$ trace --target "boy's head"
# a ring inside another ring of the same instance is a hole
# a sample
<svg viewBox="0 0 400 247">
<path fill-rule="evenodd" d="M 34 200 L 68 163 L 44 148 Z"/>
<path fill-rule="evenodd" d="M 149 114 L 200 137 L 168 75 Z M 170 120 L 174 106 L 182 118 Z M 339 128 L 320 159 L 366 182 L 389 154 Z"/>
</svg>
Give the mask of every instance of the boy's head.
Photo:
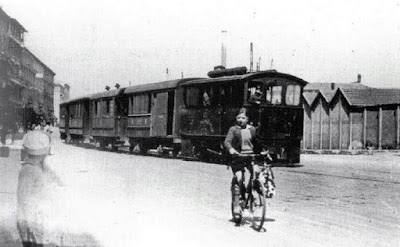
<svg viewBox="0 0 400 247">
<path fill-rule="evenodd" d="M 24 138 L 23 145 L 25 151 L 28 155 L 29 158 L 36 159 L 40 159 L 46 157 L 49 152 L 50 146 L 50 137 L 46 134 L 43 132 L 39 130 L 35 130 L 28 132 Z"/>
<path fill-rule="evenodd" d="M 238 125 L 242 127 L 245 127 L 247 125 L 248 119 L 248 114 L 246 109 L 245 108 L 241 108 L 236 116 L 236 120 Z"/>
</svg>

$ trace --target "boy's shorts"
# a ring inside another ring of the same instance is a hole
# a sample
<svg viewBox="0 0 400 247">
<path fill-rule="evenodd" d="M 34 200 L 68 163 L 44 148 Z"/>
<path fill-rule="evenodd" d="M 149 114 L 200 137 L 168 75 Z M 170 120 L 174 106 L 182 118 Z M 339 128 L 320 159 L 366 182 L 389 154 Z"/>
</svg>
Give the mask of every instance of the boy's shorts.
<svg viewBox="0 0 400 247">
<path fill-rule="evenodd" d="M 252 171 L 253 168 L 251 162 L 251 158 L 245 158 L 247 159 L 239 158 L 234 158 L 230 160 L 229 164 L 232 170 L 233 174 L 234 174 L 239 171 L 244 171 L 245 167 L 246 168 L 250 171 Z"/>
</svg>

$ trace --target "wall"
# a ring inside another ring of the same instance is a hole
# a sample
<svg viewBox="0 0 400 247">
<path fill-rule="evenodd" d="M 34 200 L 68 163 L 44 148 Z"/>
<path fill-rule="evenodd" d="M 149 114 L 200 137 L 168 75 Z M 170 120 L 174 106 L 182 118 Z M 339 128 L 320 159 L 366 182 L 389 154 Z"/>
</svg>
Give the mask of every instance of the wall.
<svg viewBox="0 0 400 247">
<path fill-rule="evenodd" d="M 311 110 L 310 106 L 306 103 L 304 103 L 304 125 L 303 142 L 303 146 L 302 144 L 303 149 L 311 149 L 311 133 L 312 129 L 311 124 Z M 304 102 L 306 102 L 305 99 Z"/>
<path fill-rule="evenodd" d="M 396 148 L 396 123 L 397 119 L 396 112 L 396 108 L 392 107 L 387 107 L 382 109 L 382 132 L 381 145 L 383 149 L 392 149 Z"/>
<path fill-rule="evenodd" d="M 321 114 L 322 134 L 322 149 L 329 149 L 330 147 L 330 136 L 329 138 L 330 126 L 329 107 L 328 103 L 323 99 L 321 97 L 321 101 L 320 101 L 322 105 Z"/>
</svg>

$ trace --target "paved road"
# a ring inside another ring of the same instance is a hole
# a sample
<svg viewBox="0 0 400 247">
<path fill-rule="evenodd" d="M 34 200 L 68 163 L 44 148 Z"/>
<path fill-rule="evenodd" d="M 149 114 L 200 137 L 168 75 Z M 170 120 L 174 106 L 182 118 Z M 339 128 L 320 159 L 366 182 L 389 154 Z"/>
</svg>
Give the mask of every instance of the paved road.
<svg viewBox="0 0 400 247">
<path fill-rule="evenodd" d="M 256 232 L 246 220 L 239 228 L 230 219 L 230 186 L 231 173 L 225 166 L 205 163 L 108 152 L 61 144 L 56 155 L 50 156 L 53 167 L 60 175 L 66 186 L 60 187 L 49 181 L 48 219 L 47 224 L 49 242 L 66 246 L 160 246 L 258 246 L 266 244 L 275 246 L 400 246 L 400 200 L 398 195 L 400 190 L 400 156 L 394 153 L 350 156 L 330 155 L 302 155 L 302 167 L 274 167 L 277 187 L 277 197 L 271 200 L 264 232 Z M 0 246 L 16 246 L 12 240 L 17 237 L 14 225 L 16 180 L 19 167 L 16 163 L 4 165 L 4 158 L 0 163 L 1 180 L 0 207 Z"/>
</svg>

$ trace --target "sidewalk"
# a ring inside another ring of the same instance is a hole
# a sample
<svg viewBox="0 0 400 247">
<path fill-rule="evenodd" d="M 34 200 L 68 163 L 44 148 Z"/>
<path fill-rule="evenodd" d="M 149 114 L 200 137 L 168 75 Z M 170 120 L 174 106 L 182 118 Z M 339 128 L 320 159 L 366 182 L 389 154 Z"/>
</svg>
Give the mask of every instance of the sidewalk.
<svg viewBox="0 0 400 247">
<path fill-rule="evenodd" d="M 4 247 L 13 246 L 21 246 L 16 226 L 16 212 L 17 200 L 16 193 L 17 189 L 18 173 L 20 166 L 20 150 L 16 149 L 10 149 L 10 156 L 6 158 L 0 157 L 0 225 L 0 246 Z"/>
</svg>

